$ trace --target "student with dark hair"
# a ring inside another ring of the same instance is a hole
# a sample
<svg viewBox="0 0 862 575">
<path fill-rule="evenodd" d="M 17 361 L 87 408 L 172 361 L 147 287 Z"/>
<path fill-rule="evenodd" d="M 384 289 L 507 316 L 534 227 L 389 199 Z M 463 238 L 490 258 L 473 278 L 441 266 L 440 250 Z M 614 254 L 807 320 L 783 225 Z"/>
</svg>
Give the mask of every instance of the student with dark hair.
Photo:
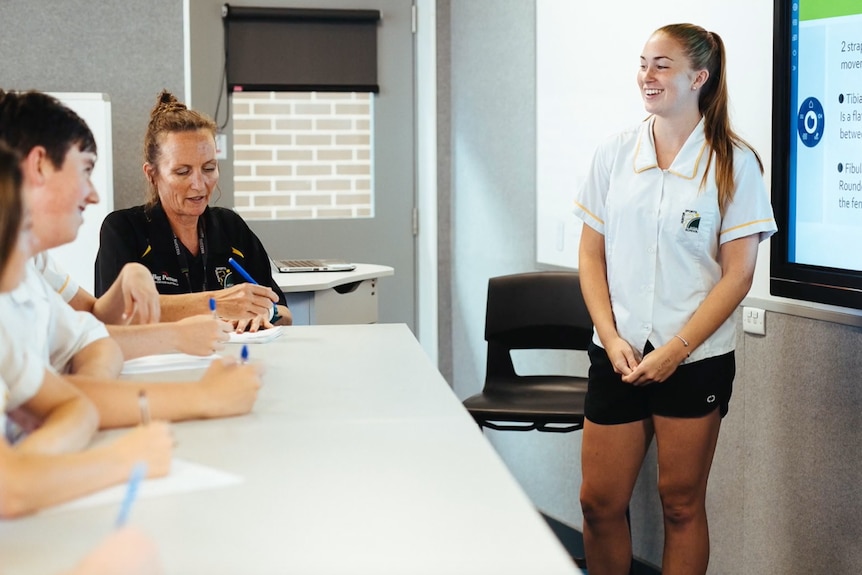
<svg viewBox="0 0 862 575">
<path fill-rule="evenodd" d="M 198 355 L 207 355 L 223 347 L 223 342 L 227 341 L 230 325 L 213 319 L 210 314 L 197 316 L 172 325 L 160 324 L 159 296 L 149 271 L 140 264 L 130 263 L 119 270 L 114 281 L 98 300 L 81 288 L 44 250 L 70 242 L 76 237 L 84 207 L 100 200 L 92 186 L 78 197 L 69 196 L 64 203 L 58 202 L 58 196 L 53 193 L 35 195 L 31 198 L 34 234 L 44 246 L 34 257 L 34 266 L 53 289 L 76 310 L 90 312 L 100 320 L 110 325 L 109 332 L 119 343 L 127 359 L 144 355 L 178 351 Z M 91 131 L 79 116 L 47 94 L 36 92 L 5 92 L 0 89 L 0 123 L 3 139 L 25 157 L 32 149 L 43 150 L 47 166 L 60 166 L 65 154 L 73 147 L 83 154 L 91 155 L 94 163 L 97 155 L 96 144 Z M 148 324 L 144 327 L 124 325 L 129 323 Z M 80 169 L 92 170 L 92 164 Z"/>
<path fill-rule="evenodd" d="M 722 418 L 728 411 L 734 375 L 735 311 L 751 286 L 759 243 L 777 230 L 756 152 L 730 129 L 724 44 L 718 35 L 688 23 L 665 26 L 651 35 L 642 52 L 637 80 L 648 117 L 642 124 L 606 140 L 596 152 L 589 175 L 576 199 L 576 213 L 584 222 L 578 261 L 582 290 L 594 324 L 582 451 L 584 538 L 590 575 L 629 573 L 632 549 L 625 513 L 648 446 L 656 437 L 665 538 L 662 572 L 668 575 L 705 573 L 710 552 L 705 504 L 707 481 Z"/>
<path fill-rule="evenodd" d="M 154 418 L 168 420 L 219 417 L 243 414 L 252 409 L 260 383 L 259 368 L 252 365 L 239 365 L 233 361 L 215 360 L 200 380 L 192 382 L 148 383 L 131 386 L 117 380 L 124 358 L 122 349 L 108 334 L 103 324 L 87 312 L 77 312 L 65 303 L 39 272 L 31 259 L 21 286 L 12 293 L 0 295 L 0 321 L 6 329 L 0 347 L 12 339 L 26 348 L 32 361 L 48 359 L 55 370 L 68 376 L 97 406 L 103 427 L 135 425 L 139 418 L 137 393 L 142 387 L 148 391 Z M 81 119 L 55 99 L 39 92 L 14 93 L 0 91 L 0 139 L 6 140 L 21 157 L 24 196 L 33 219 L 33 234 L 41 251 L 73 240 L 82 221 L 83 209 L 99 199 L 90 179 L 96 159 L 89 130 Z M 135 336 L 123 347 L 159 344 L 157 339 Z M 211 335 L 202 338 L 211 352 L 221 341 Z M 158 324 L 168 333 L 180 329 L 179 324 Z M 228 324 L 211 318 L 204 318 L 213 324 Z M 44 129 L 47 121 L 52 129 Z"/>
<path fill-rule="evenodd" d="M 44 359 L 28 357 L 34 354 L 6 332 L 11 326 L 5 323 L 0 326 L 5 344 L 0 349 L 0 430 L 6 429 L 6 412 L 25 412 L 37 421 L 37 427 L 13 447 L 0 432 L 0 518 L 17 517 L 125 481 L 136 463 L 145 462 L 149 476 L 161 476 L 168 472 L 171 457 L 172 441 L 168 426 L 161 421 L 142 426 L 106 445 L 77 452 L 89 443 L 98 425 L 96 410 L 78 390 L 44 363 Z M 22 205 L 19 157 L 0 141 L 0 294 L 16 289 L 25 275 L 25 268 L 33 248 L 31 224 Z"/>
</svg>

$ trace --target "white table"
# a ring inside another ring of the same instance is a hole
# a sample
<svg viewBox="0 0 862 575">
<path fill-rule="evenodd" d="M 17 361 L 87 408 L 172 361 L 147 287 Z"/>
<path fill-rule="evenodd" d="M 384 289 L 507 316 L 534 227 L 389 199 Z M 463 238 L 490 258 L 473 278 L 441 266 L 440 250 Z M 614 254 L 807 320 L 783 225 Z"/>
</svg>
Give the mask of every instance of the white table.
<svg viewBox="0 0 862 575">
<path fill-rule="evenodd" d="M 378 320 L 378 278 L 394 275 L 394 269 L 388 266 L 358 263 L 354 271 L 344 272 L 281 273 L 273 266 L 272 275 L 277 284 L 284 291 L 293 317 L 294 325 L 320 325 L 374 323 Z"/>
<path fill-rule="evenodd" d="M 273 343 L 252 347 L 251 359 L 267 363 L 266 379 L 253 413 L 245 417 L 175 424 L 178 457 L 244 476 L 242 484 L 197 492 L 137 500 L 130 521 L 157 540 L 168 575 L 300 574 L 429 574 L 575 574 L 579 571 L 438 372 L 434 368 L 407 327 L 400 324 L 371 325 L 293 327 Z M 102 506 L 0 523 L 0 564 L 4 575 L 43 575 L 61 571 L 110 530 L 118 508 Z"/>
</svg>

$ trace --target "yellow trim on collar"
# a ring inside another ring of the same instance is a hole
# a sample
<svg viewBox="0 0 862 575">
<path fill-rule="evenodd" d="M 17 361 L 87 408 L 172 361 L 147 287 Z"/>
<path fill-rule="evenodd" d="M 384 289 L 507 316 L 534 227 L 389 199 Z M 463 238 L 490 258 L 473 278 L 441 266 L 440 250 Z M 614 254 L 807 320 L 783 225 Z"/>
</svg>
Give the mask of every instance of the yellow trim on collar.
<svg viewBox="0 0 862 575">
<path fill-rule="evenodd" d="M 637 160 L 639 156 L 639 152 L 641 147 L 641 144 L 643 133 L 640 133 L 638 139 L 636 148 L 634 153 L 633 160 L 633 171 L 636 173 L 640 173 L 650 169 L 657 168 L 658 164 L 647 165 L 639 170 L 637 167 Z"/>
<path fill-rule="evenodd" d="M 646 130 L 640 130 L 638 133 L 637 144 L 634 153 L 632 166 L 634 173 L 638 174 L 654 168 L 660 168 L 657 162 L 657 156 L 653 143 L 653 162 L 645 164 L 639 168 L 638 162 L 644 137 L 652 139 L 652 122 L 650 122 Z M 692 172 L 690 176 L 682 173 L 676 170 L 672 169 L 678 158 L 675 158 L 671 165 L 665 172 L 687 180 L 692 180 L 696 178 L 699 170 L 699 165 L 707 148 L 707 143 L 704 137 L 701 148 L 693 164 Z M 689 142 L 687 140 L 683 147 Z M 688 161 L 682 164 L 687 165 Z"/>
<path fill-rule="evenodd" d="M 673 174 L 684 179 L 693 180 L 696 176 L 698 172 L 699 168 L 699 164 L 706 149 L 707 145 L 705 141 L 702 145 L 701 149 L 694 163 L 693 171 L 691 175 L 692 176 L 688 176 L 670 169 L 668 169 L 668 172 Z"/>
<path fill-rule="evenodd" d="M 244 258 L 244 255 L 237 249 L 233 247 L 231 249 L 232 253 L 239 256 Z"/>
<path fill-rule="evenodd" d="M 148 245 L 146 249 L 140 257 L 142 258 L 152 251 L 152 249 L 151 245 Z"/>
</svg>

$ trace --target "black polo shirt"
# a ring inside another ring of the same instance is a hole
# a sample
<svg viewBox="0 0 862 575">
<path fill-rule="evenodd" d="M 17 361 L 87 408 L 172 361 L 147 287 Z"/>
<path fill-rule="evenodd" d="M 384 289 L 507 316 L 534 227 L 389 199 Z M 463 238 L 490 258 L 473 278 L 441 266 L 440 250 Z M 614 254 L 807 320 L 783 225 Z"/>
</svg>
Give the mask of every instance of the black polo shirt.
<svg viewBox="0 0 862 575">
<path fill-rule="evenodd" d="M 100 245 L 95 264 L 95 290 L 97 298 L 109 289 L 126 263 L 139 262 L 151 271 L 159 294 L 180 294 L 223 289 L 246 281 L 227 263 L 231 256 L 259 283 L 271 287 L 278 296 L 280 304 L 286 305 L 285 296 L 272 277 L 269 258 L 261 242 L 240 216 L 230 209 L 208 206 L 201 216 L 201 251 L 194 257 L 180 241 L 174 242 L 175 237 L 161 204 L 149 208 L 138 206 L 112 212 L 103 221 L 100 234 Z M 177 255 L 177 245 L 182 253 Z M 188 275 L 182 270 L 187 267 Z"/>
</svg>

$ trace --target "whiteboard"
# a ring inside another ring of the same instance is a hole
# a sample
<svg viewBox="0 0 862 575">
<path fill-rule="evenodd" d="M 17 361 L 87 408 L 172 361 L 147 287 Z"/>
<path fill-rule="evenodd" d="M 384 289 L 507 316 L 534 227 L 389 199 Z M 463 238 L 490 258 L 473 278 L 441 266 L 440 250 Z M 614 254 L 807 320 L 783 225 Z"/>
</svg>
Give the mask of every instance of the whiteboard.
<svg viewBox="0 0 862 575">
<path fill-rule="evenodd" d="M 79 285 L 90 293 L 94 292 L 94 266 L 99 244 L 99 234 L 102 222 L 106 215 L 113 210 L 112 134 L 111 129 L 111 103 L 108 95 L 101 93 L 51 93 L 58 99 L 84 119 L 94 135 L 97 147 L 98 157 L 91 178 L 100 199 L 99 203 L 87 207 L 84 213 L 84 221 L 74 242 L 48 250 L 52 256 L 71 276 Z"/>
</svg>

